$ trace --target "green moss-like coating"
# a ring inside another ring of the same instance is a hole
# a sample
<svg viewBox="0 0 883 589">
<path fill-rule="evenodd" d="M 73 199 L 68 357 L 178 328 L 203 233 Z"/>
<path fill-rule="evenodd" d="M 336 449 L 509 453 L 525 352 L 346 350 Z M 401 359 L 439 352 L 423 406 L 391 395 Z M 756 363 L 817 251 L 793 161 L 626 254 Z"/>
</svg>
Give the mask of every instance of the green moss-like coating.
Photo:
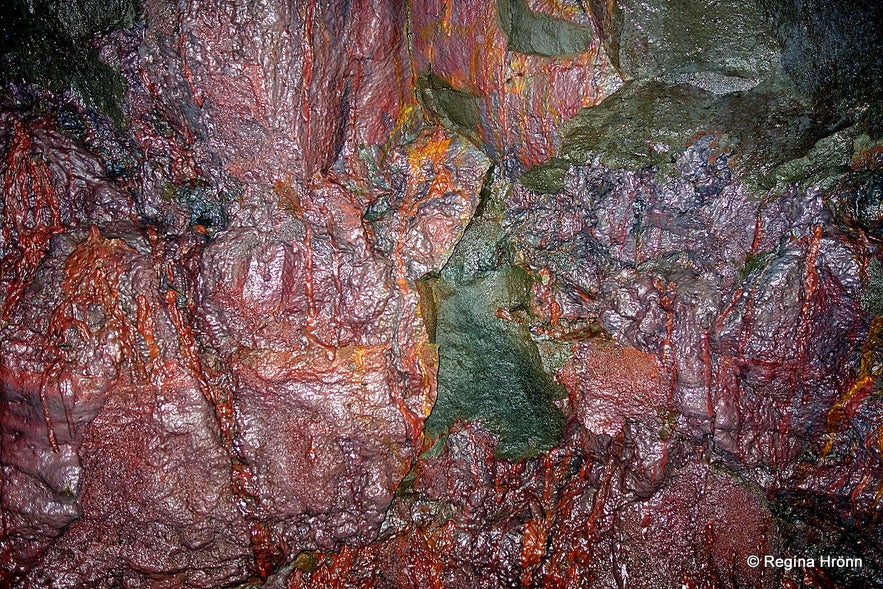
<svg viewBox="0 0 883 589">
<path fill-rule="evenodd" d="M 577 54 L 586 51 L 593 37 L 590 29 L 562 19 L 535 12 L 530 8 L 525 0 L 498 0 L 497 5 L 500 21 L 508 42 L 507 46 L 508 50 L 520 53 L 549 57 Z"/>
<path fill-rule="evenodd" d="M 122 111 L 120 106 L 125 90 L 124 80 L 119 73 L 100 61 L 97 50 L 90 46 L 89 39 L 98 33 L 132 26 L 135 16 L 135 2 L 131 0 L 112 0 L 105 2 L 85 0 L 73 1 L 51 0 L 1 0 L 3 18 L 0 22 L 0 79 L 3 83 L 30 83 L 58 94 L 69 89 L 79 94 L 86 106 L 102 112 L 111 117 L 117 125 L 122 126 Z"/>
<path fill-rule="evenodd" d="M 497 456 L 512 460 L 534 456 L 549 449 L 560 439 L 565 419 L 552 401 L 564 391 L 543 369 L 542 359 L 526 324 L 499 318 L 497 310 L 516 311 L 525 307 L 529 300 L 532 277 L 523 269 L 511 263 L 507 245 L 497 221 L 495 203 L 488 203 L 481 216 L 469 226 L 437 282 L 433 286 L 437 303 L 436 340 L 439 346 L 438 400 L 427 422 L 427 432 L 438 437 L 458 419 L 477 422 L 499 438 Z"/>
<path fill-rule="evenodd" d="M 319 555 L 317 552 L 304 550 L 297 554 L 296 558 L 292 561 L 291 566 L 305 572 L 312 572 L 318 566 L 319 560 Z"/>
</svg>

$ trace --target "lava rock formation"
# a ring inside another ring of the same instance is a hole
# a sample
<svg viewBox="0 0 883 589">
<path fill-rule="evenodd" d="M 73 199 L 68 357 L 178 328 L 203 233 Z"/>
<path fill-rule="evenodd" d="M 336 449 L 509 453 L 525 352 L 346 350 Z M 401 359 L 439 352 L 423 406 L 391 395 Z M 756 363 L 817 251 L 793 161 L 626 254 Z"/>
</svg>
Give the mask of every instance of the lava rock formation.
<svg viewBox="0 0 883 589">
<path fill-rule="evenodd" d="M 311 0 L 3 0 L 0 28 L 0 502 L 0 586 L 20 589 L 425 587 L 670 588 L 883 587 L 883 249 L 883 9 L 873 0 L 354 0 L 328 3 Z M 767 565 L 763 557 L 794 558 L 795 566 Z"/>
</svg>

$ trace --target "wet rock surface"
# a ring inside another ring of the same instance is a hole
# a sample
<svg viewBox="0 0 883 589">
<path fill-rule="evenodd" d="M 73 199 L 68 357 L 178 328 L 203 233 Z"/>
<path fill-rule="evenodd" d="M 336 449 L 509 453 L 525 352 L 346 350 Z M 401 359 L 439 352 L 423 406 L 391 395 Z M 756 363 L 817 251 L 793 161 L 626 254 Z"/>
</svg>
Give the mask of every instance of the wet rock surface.
<svg viewBox="0 0 883 589">
<path fill-rule="evenodd" d="M 883 587 L 880 525 L 883 321 L 880 98 L 880 14 L 872 3 L 567 1 L 353 2 L 220 1 L 77 3 L 9 0 L 0 40 L 0 180 L 3 190 L 0 241 L 0 585 L 25 588 L 176 587 Z M 751 555 L 804 558 L 793 566 L 750 566 Z M 861 559 L 861 566 L 826 566 L 823 556 Z"/>
</svg>

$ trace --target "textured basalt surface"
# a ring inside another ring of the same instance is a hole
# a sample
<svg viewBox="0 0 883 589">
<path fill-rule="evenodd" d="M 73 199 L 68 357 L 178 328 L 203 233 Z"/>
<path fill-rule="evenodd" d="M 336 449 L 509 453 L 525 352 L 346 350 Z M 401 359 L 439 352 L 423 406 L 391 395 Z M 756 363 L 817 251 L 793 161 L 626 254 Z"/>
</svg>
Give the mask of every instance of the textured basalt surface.
<svg viewBox="0 0 883 589">
<path fill-rule="evenodd" d="M 689 0 L 240 1 L 214 0 L 81 2 L 5 0 L 0 28 L 0 524 L 0 586 L 18 588 L 587 587 L 882 587 L 883 413 L 883 117 L 881 10 L 877 2 Z M 804 558 L 795 568 L 749 566 L 750 555 Z M 861 566 L 825 567 L 822 555 L 861 559 Z"/>
</svg>

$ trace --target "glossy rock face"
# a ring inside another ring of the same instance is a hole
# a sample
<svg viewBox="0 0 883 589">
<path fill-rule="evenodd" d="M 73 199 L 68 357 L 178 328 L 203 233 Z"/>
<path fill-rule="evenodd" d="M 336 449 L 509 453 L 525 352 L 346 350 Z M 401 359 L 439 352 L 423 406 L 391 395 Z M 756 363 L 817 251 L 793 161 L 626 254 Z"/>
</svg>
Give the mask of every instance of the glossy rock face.
<svg viewBox="0 0 883 589">
<path fill-rule="evenodd" d="M 25 588 L 200 587 L 872 587 L 883 583 L 879 513 L 883 484 L 883 413 L 879 392 L 883 330 L 881 91 L 875 73 L 881 53 L 879 8 L 861 3 L 677 2 L 499 0 L 380 2 L 201 1 L 86 4 L 10 1 L 2 30 L 0 300 L 0 585 Z M 752 555 L 817 559 L 794 567 L 751 566 Z M 825 567 L 824 555 L 862 559 L 861 567 Z"/>
</svg>

